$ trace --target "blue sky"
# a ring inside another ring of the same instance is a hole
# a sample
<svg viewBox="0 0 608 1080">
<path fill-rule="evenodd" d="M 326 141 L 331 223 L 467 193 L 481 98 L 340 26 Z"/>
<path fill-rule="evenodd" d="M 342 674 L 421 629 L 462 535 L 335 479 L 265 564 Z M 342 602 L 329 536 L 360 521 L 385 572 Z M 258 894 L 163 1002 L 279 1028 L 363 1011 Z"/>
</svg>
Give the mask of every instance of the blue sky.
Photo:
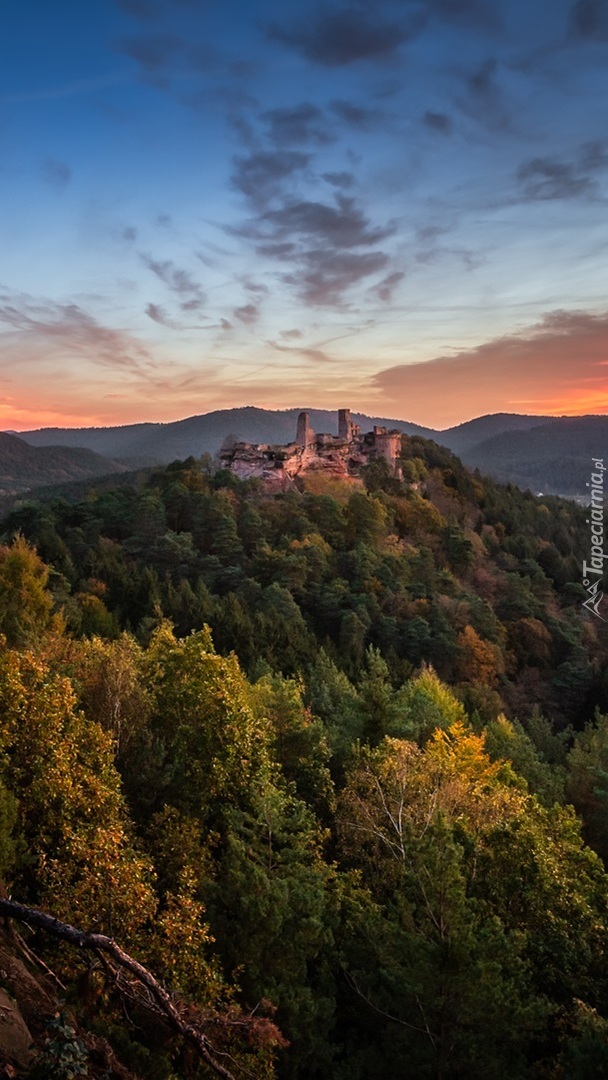
<svg viewBox="0 0 608 1080">
<path fill-rule="evenodd" d="M 32 1 L 5 12 L 0 58 L 0 423 L 8 429 L 173 419 L 231 405 L 346 406 L 441 427 L 487 412 L 578 413 L 608 411 L 608 305 L 606 297 L 608 134 L 608 3 L 592 0 L 497 3 L 493 0 L 400 0 L 283 4 L 270 0 L 91 0 L 86 4 Z"/>
</svg>

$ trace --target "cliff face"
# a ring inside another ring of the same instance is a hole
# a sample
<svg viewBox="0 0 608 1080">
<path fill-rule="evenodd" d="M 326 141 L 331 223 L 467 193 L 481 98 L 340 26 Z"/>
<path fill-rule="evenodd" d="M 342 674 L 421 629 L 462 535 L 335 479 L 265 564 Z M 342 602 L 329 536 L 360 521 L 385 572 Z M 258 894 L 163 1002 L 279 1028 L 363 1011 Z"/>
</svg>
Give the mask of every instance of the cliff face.
<svg viewBox="0 0 608 1080">
<path fill-rule="evenodd" d="M 400 475 L 398 462 L 401 446 L 401 433 L 376 427 L 373 431 L 362 435 L 349 418 L 348 410 L 340 410 L 339 436 L 327 434 L 315 434 L 310 427 L 307 413 L 302 413 L 298 419 L 296 441 L 282 446 L 241 442 L 221 452 L 222 464 L 242 479 L 259 478 L 270 488 L 280 491 L 287 490 L 298 476 L 313 471 L 321 471 L 340 478 L 359 475 L 360 468 L 375 457 L 381 456 L 387 460 L 396 476 Z"/>
</svg>

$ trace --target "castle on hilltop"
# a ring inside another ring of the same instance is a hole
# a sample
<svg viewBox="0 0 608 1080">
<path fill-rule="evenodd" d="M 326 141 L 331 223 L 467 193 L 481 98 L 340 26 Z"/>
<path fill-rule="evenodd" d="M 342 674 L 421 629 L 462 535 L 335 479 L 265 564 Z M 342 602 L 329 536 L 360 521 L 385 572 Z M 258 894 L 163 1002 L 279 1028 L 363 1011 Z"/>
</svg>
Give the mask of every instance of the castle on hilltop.
<svg viewBox="0 0 608 1080">
<path fill-rule="evenodd" d="M 362 466 L 379 457 L 387 462 L 392 475 L 400 479 L 401 432 L 378 426 L 362 435 L 360 427 L 351 420 L 349 408 L 338 411 L 338 434 L 317 434 L 311 429 L 308 412 L 300 413 L 297 422 L 295 441 L 284 445 L 256 444 L 240 441 L 220 452 L 222 466 L 231 470 L 242 479 L 260 478 L 280 491 L 288 489 L 297 476 L 313 471 L 322 471 L 340 478 L 356 476 Z"/>
</svg>

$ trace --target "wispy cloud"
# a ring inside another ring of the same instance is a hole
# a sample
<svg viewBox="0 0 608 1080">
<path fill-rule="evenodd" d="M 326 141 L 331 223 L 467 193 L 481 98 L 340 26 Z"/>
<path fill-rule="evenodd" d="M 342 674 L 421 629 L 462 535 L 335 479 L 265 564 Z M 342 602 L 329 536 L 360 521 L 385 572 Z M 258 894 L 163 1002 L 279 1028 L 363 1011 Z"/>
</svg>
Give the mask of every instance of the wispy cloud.
<svg viewBox="0 0 608 1080">
<path fill-rule="evenodd" d="M 206 297 L 201 285 L 195 280 L 189 272 L 176 266 L 171 260 L 158 260 L 142 252 L 141 258 L 146 267 L 167 287 L 169 291 L 179 299 L 179 309 L 184 312 L 199 312 L 205 305 Z"/>
<path fill-rule="evenodd" d="M 259 309 L 257 305 L 250 303 L 236 308 L 233 313 L 234 318 L 235 318 L 245 325 L 250 326 L 254 325 L 258 321 L 259 315 Z"/>
<path fill-rule="evenodd" d="M 268 136 L 275 145 L 283 147 L 299 144 L 309 143 L 322 146 L 331 143 L 335 138 L 328 129 L 323 112 L 319 107 L 309 102 L 303 102 L 295 106 L 275 108 L 262 114 L 261 119 L 266 123 Z"/>
<path fill-rule="evenodd" d="M 372 10 L 352 6 L 332 8 L 327 4 L 310 13 L 309 17 L 289 23 L 274 23 L 266 30 L 270 39 L 292 48 L 311 62 L 327 67 L 342 67 L 362 61 L 384 61 L 396 55 L 401 46 L 417 34 L 425 20 L 425 13 L 419 11 L 407 12 L 398 19 L 386 18 L 380 9 Z"/>
<path fill-rule="evenodd" d="M 331 359 L 327 353 L 321 347 L 307 346 L 295 346 L 287 345 L 270 339 L 267 344 L 276 351 L 296 357 L 302 357 L 315 363 L 328 364 Z"/>
<path fill-rule="evenodd" d="M 433 425 L 446 426 L 474 416 L 502 411 L 549 414 L 574 414 L 582 412 L 608 412 L 608 313 L 596 315 L 585 312 L 556 311 L 548 314 L 537 324 L 517 333 L 486 342 L 473 349 L 461 351 L 452 356 L 441 356 L 424 363 L 402 364 L 378 372 L 372 379 L 373 386 L 399 410 L 399 415 Z"/>
<path fill-rule="evenodd" d="M 596 141 L 583 144 L 576 159 L 569 162 L 548 157 L 536 157 L 521 164 L 517 171 L 517 178 L 520 183 L 523 196 L 530 201 L 579 198 L 581 196 L 590 196 L 599 192 L 599 185 L 595 174 L 608 166 L 608 154 L 605 142 Z"/>
<path fill-rule="evenodd" d="M 79 306 L 73 303 L 61 304 L 48 301 L 39 301 L 24 295 L 13 296 L 0 294 L 0 326 L 5 328 L 0 334 L 5 340 L 5 345 L 17 346 L 20 357 L 41 360 L 63 356 L 80 358 L 93 364 L 118 370 L 128 370 L 140 375 L 152 372 L 157 366 L 148 348 L 126 331 L 103 325 Z"/>
<path fill-rule="evenodd" d="M 608 10 L 604 0 L 576 0 L 571 9 L 570 16 L 570 32 L 574 37 L 584 41 L 597 41 L 604 42 L 608 41 Z"/>
</svg>

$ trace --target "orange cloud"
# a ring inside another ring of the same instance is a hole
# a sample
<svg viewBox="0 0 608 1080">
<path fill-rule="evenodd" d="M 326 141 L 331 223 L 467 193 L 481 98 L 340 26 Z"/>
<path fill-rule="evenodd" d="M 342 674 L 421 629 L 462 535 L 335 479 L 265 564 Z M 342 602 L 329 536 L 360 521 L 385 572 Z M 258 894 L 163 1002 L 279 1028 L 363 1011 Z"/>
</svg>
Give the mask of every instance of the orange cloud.
<svg viewBox="0 0 608 1080">
<path fill-rule="evenodd" d="M 608 412 L 608 313 L 597 315 L 581 312 L 556 311 L 546 315 L 541 322 L 520 332 L 484 343 L 475 348 L 421 363 L 395 366 L 381 371 L 372 377 L 372 385 L 380 394 L 384 410 L 390 407 L 391 413 L 432 427 L 446 427 L 483 414 L 501 412 L 536 413 L 551 415 L 573 415 Z"/>
</svg>

